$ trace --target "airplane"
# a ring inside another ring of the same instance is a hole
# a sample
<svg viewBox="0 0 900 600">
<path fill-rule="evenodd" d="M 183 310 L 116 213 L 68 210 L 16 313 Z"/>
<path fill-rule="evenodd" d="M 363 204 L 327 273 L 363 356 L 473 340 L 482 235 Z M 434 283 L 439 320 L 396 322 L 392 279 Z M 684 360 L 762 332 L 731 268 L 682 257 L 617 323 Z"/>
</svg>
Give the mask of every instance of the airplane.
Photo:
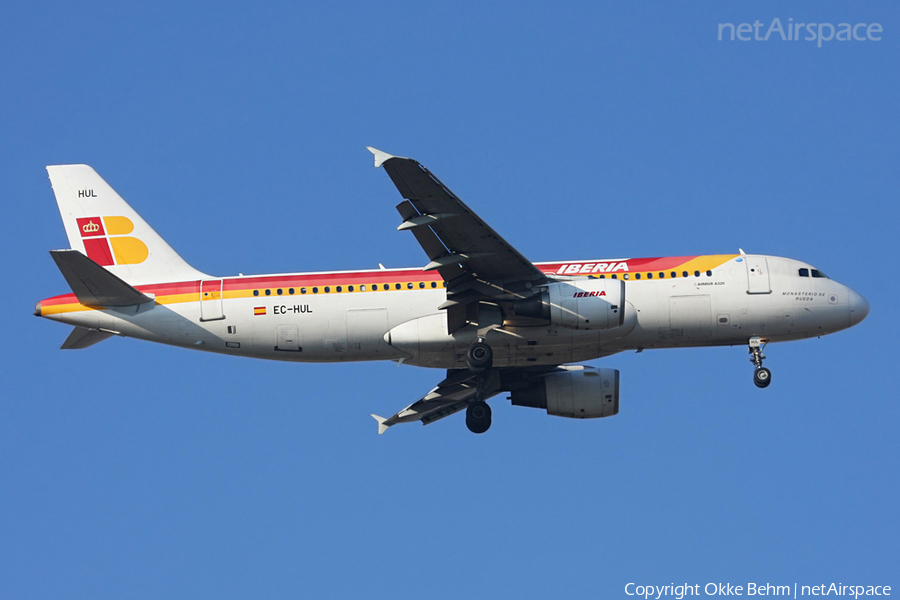
<svg viewBox="0 0 900 600">
<path fill-rule="evenodd" d="M 821 336 L 851 327 L 866 318 L 870 305 L 859 293 L 831 279 L 812 265 L 788 258 L 749 253 L 531 263 L 417 161 L 370 148 L 376 164 L 387 172 L 403 199 L 397 207 L 402 220 L 397 230 L 412 232 L 430 261 L 422 268 L 365 270 L 222 277 L 203 274 L 185 261 L 88 165 L 59 165 L 46 167 L 71 248 L 49 251 L 73 292 L 37 302 L 34 315 L 75 326 L 61 348 L 82 349 L 117 335 L 229 355 L 298 362 L 391 361 L 446 370 L 446 377 L 425 395 L 387 419 L 373 414 L 380 434 L 395 424 L 419 421 L 426 425 L 465 409 L 468 430 L 484 434 L 492 422 L 489 398 L 506 391 L 513 405 L 543 409 L 550 415 L 579 419 L 608 417 L 619 413 L 619 370 L 578 364 L 629 350 L 746 345 L 754 368 L 753 382 L 762 389 L 771 383 L 771 371 L 763 365 L 765 344 Z"/>
</svg>

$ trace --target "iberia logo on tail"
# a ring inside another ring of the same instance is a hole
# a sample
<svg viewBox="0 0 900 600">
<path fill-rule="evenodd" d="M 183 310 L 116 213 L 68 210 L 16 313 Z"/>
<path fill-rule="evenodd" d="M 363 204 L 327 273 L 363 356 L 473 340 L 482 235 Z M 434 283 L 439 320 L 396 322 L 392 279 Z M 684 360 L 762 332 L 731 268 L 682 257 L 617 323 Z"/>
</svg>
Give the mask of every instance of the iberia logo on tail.
<svg viewBox="0 0 900 600">
<path fill-rule="evenodd" d="M 128 236 L 134 229 L 133 223 L 130 219 L 120 216 L 78 218 L 76 220 L 84 245 L 87 256 L 92 260 L 102 266 L 137 264 L 144 262 L 149 257 L 149 250 L 145 243 L 137 238 Z"/>
</svg>

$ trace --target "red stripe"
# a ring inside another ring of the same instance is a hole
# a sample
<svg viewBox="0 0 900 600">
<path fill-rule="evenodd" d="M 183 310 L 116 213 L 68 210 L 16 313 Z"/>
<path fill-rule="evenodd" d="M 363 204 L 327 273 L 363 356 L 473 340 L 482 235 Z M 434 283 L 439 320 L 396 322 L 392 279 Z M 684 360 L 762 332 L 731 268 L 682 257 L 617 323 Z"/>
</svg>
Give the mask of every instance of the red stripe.
<svg viewBox="0 0 900 600">
<path fill-rule="evenodd" d="M 285 288 L 283 289 L 330 285 L 389 284 L 424 281 L 443 281 L 437 271 L 424 272 L 420 269 L 317 273 L 229 278 L 224 279 L 223 290 L 227 292 L 233 292 Z M 663 271 L 675 268 L 699 256 L 679 256 L 671 257 L 542 263 L 535 263 L 539 270 L 546 273 L 556 274 L 563 265 L 580 264 L 595 264 L 603 262 L 610 264 L 624 262 L 628 264 L 629 271 Z M 139 291 L 154 294 L 159 297 L 181 294 L 196 294 L 199 300 L 200 281 L 185 281 L 135 286 Z M 66 294 L 42 300 L 42 305 L 49 306 L 64 304 L 77 303 L 74 294 Z M 101 242 L 106 244 L 106 239 L 85 239 L 86 248 L 89 242 Z M 113 263 L 110 255 L 108 265 Z M 107 245 L 106 252 L 110 251 Z"/>
</svg>

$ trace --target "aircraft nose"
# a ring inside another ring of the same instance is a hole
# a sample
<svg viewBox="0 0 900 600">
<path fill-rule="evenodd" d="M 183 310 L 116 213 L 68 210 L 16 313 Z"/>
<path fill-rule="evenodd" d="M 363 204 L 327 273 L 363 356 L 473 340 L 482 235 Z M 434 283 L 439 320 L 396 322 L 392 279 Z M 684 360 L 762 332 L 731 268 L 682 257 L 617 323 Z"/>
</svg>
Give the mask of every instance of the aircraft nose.
<svg viewBox="0 0 900 600">
<path fill-rule="evenodd" d="M 850 325 L 852 326 L 857 324 L 863 320 L 869 314 L 869 304 L 866 299 L 856 292 L 850 289 L 849 296 L 850 318 Z"/>
</svg>

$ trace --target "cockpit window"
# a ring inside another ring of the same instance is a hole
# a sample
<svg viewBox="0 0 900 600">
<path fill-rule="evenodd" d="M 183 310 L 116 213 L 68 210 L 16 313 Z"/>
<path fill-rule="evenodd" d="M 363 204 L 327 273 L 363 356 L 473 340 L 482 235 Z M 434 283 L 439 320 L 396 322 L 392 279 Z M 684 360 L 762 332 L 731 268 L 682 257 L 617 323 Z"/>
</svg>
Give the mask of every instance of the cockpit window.
<svg viewBox="0 0 900 600">
<path fill-rule="evenodd" d="M 812 269 L 811 272 L 813 278 L 828 278 L 825 274 L 820 271 L 816 269 Z"/>
<path fill-rule="evenodd" d="M 809 269 L 805 268 L 800 268 L 799 271 L 799 276 L 804 277 L 809 277 Z"/>
</svg>

